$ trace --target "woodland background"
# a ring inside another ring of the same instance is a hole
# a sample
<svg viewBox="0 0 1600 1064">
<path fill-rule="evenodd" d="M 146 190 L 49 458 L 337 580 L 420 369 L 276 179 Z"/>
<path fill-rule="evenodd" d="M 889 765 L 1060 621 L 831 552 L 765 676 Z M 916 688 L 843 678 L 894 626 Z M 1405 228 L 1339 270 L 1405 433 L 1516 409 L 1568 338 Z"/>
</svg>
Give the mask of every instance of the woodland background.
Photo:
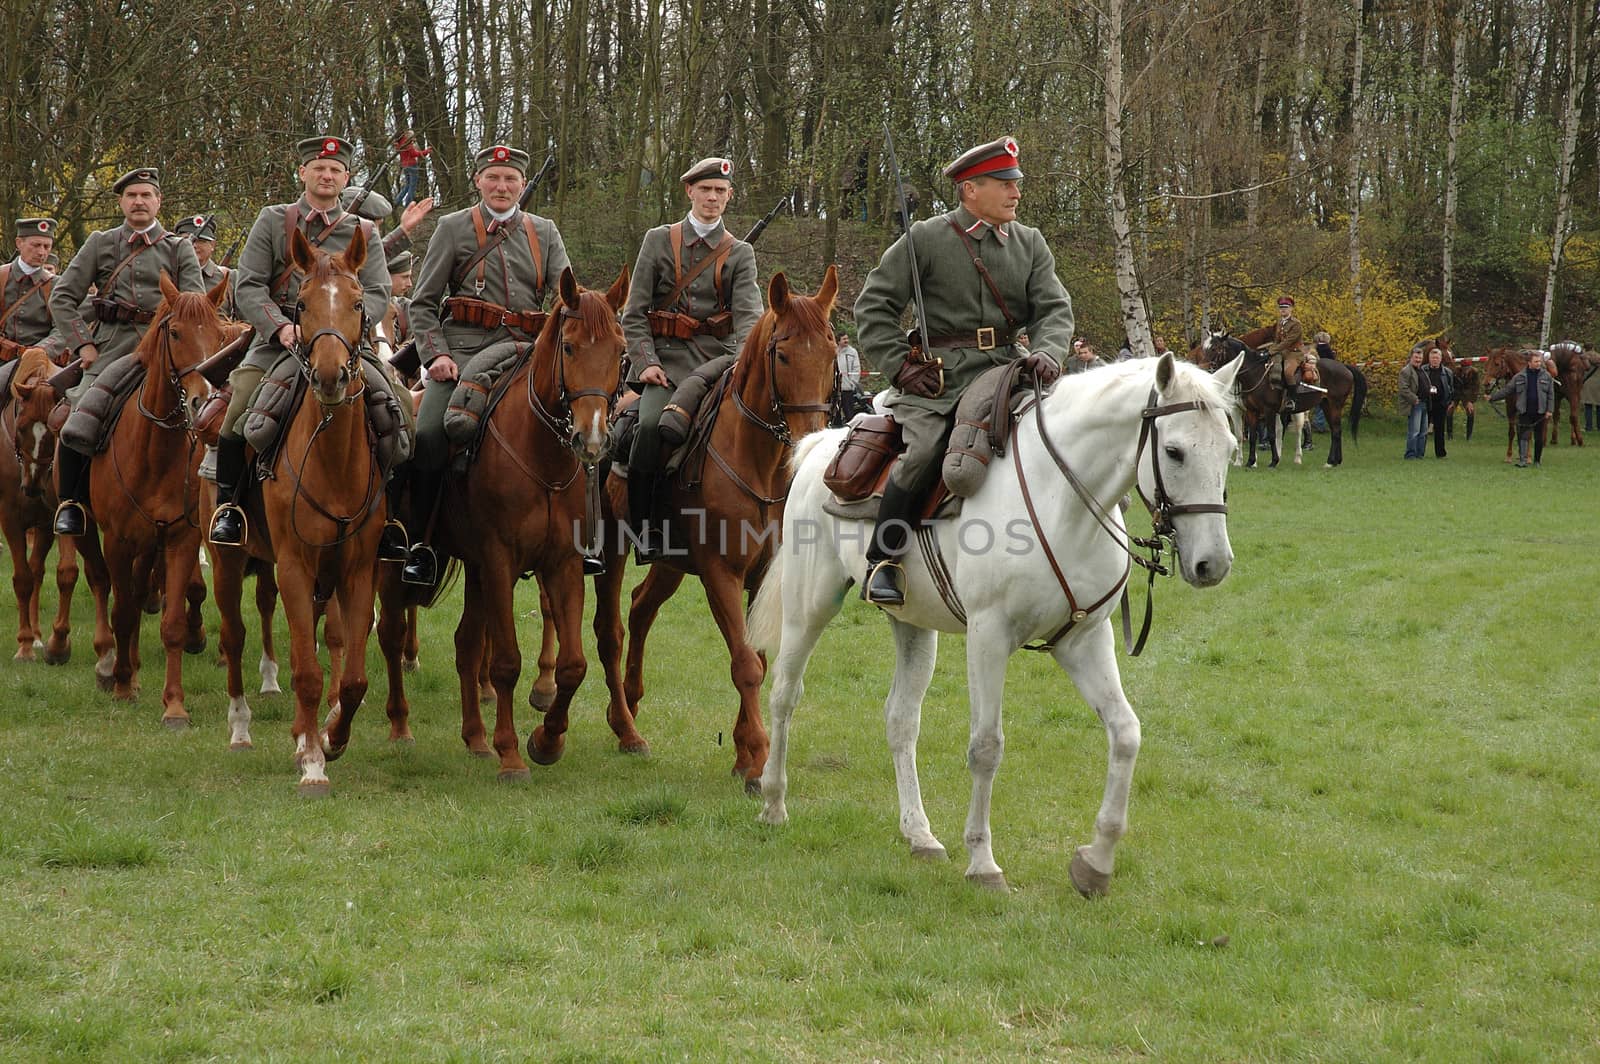
<svg viewBox="0 0 1600 1064">
<path fill-rule="evenodd" d="M 1593 339 L 1600 319 L 1600 189 L 1596 180 L 1596 7 L 1591 0 L 1186 0 L 1003 0 L 979 6 L 938 0 L 570 0 L 276 0 L 191 6 L 144 0 L 59 0 L 0 6 L 0 218 L 48 212 L 64 223 L 63 256 L 91 229 L 119 220 L 109 181 L 136 163 L 162 166 L 166 218 L 218 210 L 225 250 L 265 204 L 294 194 L 293 141 L 319 131 L 342 131 L 358 144 L 357 182 L 385 161 L 395 130 L 412 126 L 433 150 L 423 185 L 452 210 L 472 201 L 467 162 L 480 144 L 504 140 L 561 164 L 534 208 L 558 220 L 583 278 L 595 283 L 632 258 L 643 230 L 684 210 L 675 175 L 702 154 L 728 154 L 739 166 L 736 232 L 789 193 L 793 207 L 761 240 L 762 276 L 781 267 L 808 285 L 831 260 L 843 264 L 847 300 L 893 232 L 892 184 L 884 167 L 882 125 L 890 120 L 918 217 L 946 205 L 942 166 L 963 148 L 1008 132 L 1022 142 L 1025 220 L 1048 233 L 1086 335 L 1110 351 L 1127 335 L 1142 347 L 1152 327 L 1175 345 L 1220 324 L 1240 329 L 1267 321 L 1277 292 L 1295 292 L 1306 326 L 1328 328 L 1346 359 L 1399 359 L 1416 337 L 1449 330 L 1461 355 L 1495 344 Z"/>
</svg>

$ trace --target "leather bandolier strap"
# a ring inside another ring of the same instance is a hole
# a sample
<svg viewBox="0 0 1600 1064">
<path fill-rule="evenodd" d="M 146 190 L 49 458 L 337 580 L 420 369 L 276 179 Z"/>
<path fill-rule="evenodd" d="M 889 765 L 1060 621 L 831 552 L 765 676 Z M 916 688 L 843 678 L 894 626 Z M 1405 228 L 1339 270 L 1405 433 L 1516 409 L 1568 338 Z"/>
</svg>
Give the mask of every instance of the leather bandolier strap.
<svg viewBox="0 0 1600 1064">
<path fill-rule="evenodd" d="M 687 340 L 696 335 L 710 335 L 718 339 L 726 338 L 732 332 L 732 318 L 722 286 L 722 266 L 736 243 L 735 237 L 726 232 L 713 254 L 695 264 L 686 274 L 682 267 L 682 253 L 683 247 L 682 222 L 676 222 L 668 230 L 674 258 L 675 287 L 655 308 L 646 313 L 652 335 Z M 692 282 L 708 267 L 714 270 L 713 280 L 718 296 L 718 311 L 702 321 L 688 314 L 671 310 Z"/>
</svg>

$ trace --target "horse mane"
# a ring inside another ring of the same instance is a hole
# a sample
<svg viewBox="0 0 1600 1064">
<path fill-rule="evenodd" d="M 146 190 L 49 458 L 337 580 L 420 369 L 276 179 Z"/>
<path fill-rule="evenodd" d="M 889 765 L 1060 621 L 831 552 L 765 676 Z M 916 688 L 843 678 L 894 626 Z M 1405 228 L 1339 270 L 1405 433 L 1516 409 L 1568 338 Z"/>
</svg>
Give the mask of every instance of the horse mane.
<svg viewBox="0 0 1600 1064">
<path fill-rule="evenodd" d="M 759 356 L 764 350 L 781 317 L 792 319 L 802 332 L 820 332 L 829 330 L 828 319 L 815 297 L 791 292 L 784 314 L 780 315 L 770 308 L 764 311 L 754 328 L 750 331 L 735 363 L 732 385 L 737 389 L 746 383 L 752 366 L 762 361 Z"/>
<path fill-rule="evenodd" d="M 54 367 L 48 357 L 39 348 L 27 348 L 21 356 L 18 367 L 13 376 L 10 387 L 12 398 L 20 400 L 19 386 L 29 383 L 35 378 L 49 372 Z"/>
<path fill-rule="evenodd" d="M 161 330 L 154 327 L 154 323 L 161 322 L 164 318 L 177 325 L 207 325 L 219 319 L 218 313 L 205 292 L 179 292 L 175 304 L 164 299 L 157 309 L 151 327 L 146 330 L 134 354 L 148 365 L 150 357 L 160 343 Z"/>
<path fill-rule="evenodd" d="M 620 326 L 616 313 L 607 302 L 603 291 L 584 289 L 580 292 L 578 309 L 574 312 L 591 336 L 598 337 L 620 332 Z"/>
</svg>

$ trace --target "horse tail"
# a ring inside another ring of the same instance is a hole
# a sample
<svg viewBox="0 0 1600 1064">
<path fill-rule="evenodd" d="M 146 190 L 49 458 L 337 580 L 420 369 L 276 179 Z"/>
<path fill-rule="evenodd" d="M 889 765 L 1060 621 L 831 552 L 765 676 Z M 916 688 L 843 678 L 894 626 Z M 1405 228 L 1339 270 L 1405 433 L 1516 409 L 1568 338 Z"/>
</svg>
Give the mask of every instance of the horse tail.
<svg viewBox="0 0 1600 1064">
<path fill-rule="evenodd" d="M 1350 432 L 1352 441 L 1357 442 L 1361 414 L 1368 389 L 1368 383 L 1364 374 L 1359 367 L 1351 366 L 1351 371 L 1353 375 L 1353 393 L 1350 417 Z"/>
<path fill-rule="evenodd" d="M 748 612 L 746 620 L 746 640 L 750 646 L 771 656 L 779 649 L 782 626 L 782 583 L 783 561 L 786 552 L 781 544 L 773 554 Z"/>
</svg>

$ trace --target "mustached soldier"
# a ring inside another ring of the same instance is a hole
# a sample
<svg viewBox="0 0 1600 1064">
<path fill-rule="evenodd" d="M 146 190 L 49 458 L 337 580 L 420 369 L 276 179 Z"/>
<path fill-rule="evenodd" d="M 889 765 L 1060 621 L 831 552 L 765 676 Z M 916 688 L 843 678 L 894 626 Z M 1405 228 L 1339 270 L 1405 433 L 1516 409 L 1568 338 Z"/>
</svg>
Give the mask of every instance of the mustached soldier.
<svg viewBox="0 0 1600 1064">
<path fill-rule="evenodd" d="M 47 217 L 16 220 L 14 230 L 17 255 L 13 260 L 0 266 L 0 363 L 15 360 L 25 348 L 42 345 L 51 332 L 53 324 L 49 304 L 55 274 L 47 263 L 53 245 L 56 223 Z"/>
<path fill-rule="evenodd" d="M 1021 174 L 1015 140 L 1004 137 L 966 152 L 943 171 L 955 183 L 960 206 L 946 214 L 918 222 L 885 252 L 879 264 L 869 273 L 854 309 L 862 350 L 870 362 L 898 385 L 887 406 L 901 426 L 906 449 L 894 466 L 881 503 L 871 545 L 862 595 L 873 604 L 896 607 L 904 603 L 903 573 L 899 564 L 918 505 L 939 476 L 957 402 L 967 387 L 990 367 L 1024 358 L 1042 386 L 1056 380 L 1074 330 L 1071 300 L 1056 274 L 1053 255 L 1039 231 L 1016 222 Z M 943 359 L 943 391 L 939 390 L 937 376 L 918 372 L 900 321 L 914 294 L 906 239 L 914 241 L 929 336 L 924 339 L 926 351 Z M 1032 351 L 1015 341 L 1021 331 L 1030 337 Z"/>
<path fill-rule="evenodd" d="M 135 350 L 163 300 L 158 281 L 163 270 L 181 292 L 204 292 L 200 266 L 189 241 L 167 232 L 157 218 L 162 201 L 157 168 L 141 167 L 126 173 L 113 184 L 125 222 L 116 228 L 92 233 L 54 284 L 49 302 L 54 326 L 80 360 L 84 373 L 81 382 L 66 393 L 74 406 L 106 367 Z M 57 469 L 62 498 L 54 521 L 58 535 L 82 535 L 87 523 L 81 500 L 87 488 L 88 458 L 63 443 L 58 446 Z M 94 321 L 84 319 L 85 298 L 92 284 L 98 295 L 89 303 Z"/>
<path fill-rule="evenodd" d="M 664 530 L 653 520 L 658 480 L 666 456 L 660 453 L 659 420 L 675 389 L 697 368 L 716 357 L 737 353 L 763 311 L 753 247 L 727 232 L 721 218 L 733 196 L 732 162 L 724 158 L 706 158 L 680 176 L 692 209 L 684 220 L 647 231 L 634 268 L 629 296 L 621 318 L 630 360 L 628 383 L 640 395 L 637 431 L 628 461 L 629 516 L 638 539 L 637 554 L 641 564 L 662 559 L 666 549 Z"/>
<path fill-rule="evenodd" d="M 552 221 L 520 210 L 518 204 L 527 182 L 528 153 L 505 145 L 490 145 L 474 156 L 474 183 L 481 198 L 477 205 L 442 217 L 425 251 L 410 302 L 409 319 L 427 384 L 418 414 L 416 446 L 410 469 L 415 530 L 426 540 L 436 509 L 450 452 L 443 420 L 459 377 L 482 359 L 496 359 L 511 346 L 531 344 L 544 323 L 543 302 L 570 263 L 560 233 Z M 438 557 L 427 541 L 413 545 L 401 576 L 406 583 L 433 585 L 438 573 Z"/>
<path fill-rule="evenodd" d="M 340 198 L 349 181 L 353 147 L 338 136 L 325 135 L 301 140 L 297 145 L 303 194 L 296 202 L 263 207 L 248 235 L 236 271 L 235 298 L 239 314 L 256 329 L 243 362 L 228 377 L 234 392 L 221 426 L 216 469 L 218 503 L 209 531 L 212 543 L 239 546 L 244 540 L 244 514 L 236 504 L 245 468 L 245 442 L 237 426 L 263 376 L 281 356 L 301 341 L 295 307 L 304 277 L 294 266 L 288 252 L 289 232 L 297 227 L 313 246 L 332 256 L 346 249 L 360 227 L 372 247 L 378 243 L 374 224 L 344 210 Z M 361 267 L 362 307 L 368 321 L 380 320 L 388 306 L 390 286 L 384 256 L 372 252 Z M 380 556 L 396 560 L 404 555 L 404 530 L 391 520 L 380 542 Z"/>
</svg>

